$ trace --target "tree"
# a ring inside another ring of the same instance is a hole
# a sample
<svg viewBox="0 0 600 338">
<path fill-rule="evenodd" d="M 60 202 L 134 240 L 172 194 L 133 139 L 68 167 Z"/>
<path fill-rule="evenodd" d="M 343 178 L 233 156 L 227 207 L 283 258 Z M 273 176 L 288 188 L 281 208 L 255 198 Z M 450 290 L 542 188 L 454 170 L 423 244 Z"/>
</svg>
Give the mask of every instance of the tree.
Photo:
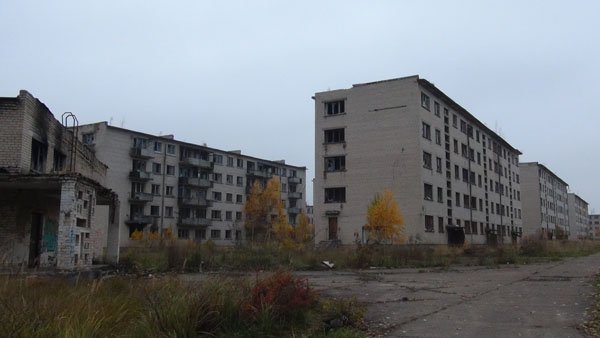
<svg viewBox="0 0 600 338">
<path fill-rule="evenodd" d="M 280 184 L 278 178 L 274 177 L 267 182 L 265 187 L 258 181 L 254 181 L 244 206 L 244 210 L 246 218 L 245 227 L 251 238 L 251 243 L 256 239 L 268 239 L 271 229 L 271 225 L 272 221 L 270 216 L 274 208 L 281 203 L 280 198 Z"/>
<path fill-rule="evenodd" d="M 393 196 L 391 191 L 387 189 L 381 194 L 377 194 L 371 202 L 368 208 L 367 217 L 367 223 L 364 227 L 368 234 L 369 242 L 375 243 L 390 242 L 401 242 L 402 240 L 401 234 L 403 230 L 404 221 L 399 209 L 398 205 Z"/>
<path fill-rule="evenodd" d="M 303 212 L 301 212 L 298 217 L 298 223 L 294 230 L 294 237 L 296 242 L 300 243 L 305 244 L 312 241 L 314 237 L 314 225 L 310 224 L 308 216 Z"/>
</svg>

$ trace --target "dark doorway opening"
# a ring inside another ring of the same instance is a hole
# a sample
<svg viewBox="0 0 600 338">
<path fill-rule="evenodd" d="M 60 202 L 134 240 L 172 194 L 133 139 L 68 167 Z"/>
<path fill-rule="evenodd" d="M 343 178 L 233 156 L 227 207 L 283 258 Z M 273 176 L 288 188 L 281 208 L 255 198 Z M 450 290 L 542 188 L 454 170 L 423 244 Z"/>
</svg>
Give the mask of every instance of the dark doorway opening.
<svg viewBox="0 0 600 338">
<path fill-rule="evenodd" d="M 457 227 L 447 226 L 448 245 L 453 246 L 460 246 L 464 244 L 465 238 L 464 228 L 460 227 Z"/>
<path fill-rule="evenodd" d="M 42 239 L 43 223 L 43 215 L 39 213 L 32 213 L 30 238 L 29 255 L 28 266 L 31 268 L 39 266 L 41 250 Z"/>
</svg>

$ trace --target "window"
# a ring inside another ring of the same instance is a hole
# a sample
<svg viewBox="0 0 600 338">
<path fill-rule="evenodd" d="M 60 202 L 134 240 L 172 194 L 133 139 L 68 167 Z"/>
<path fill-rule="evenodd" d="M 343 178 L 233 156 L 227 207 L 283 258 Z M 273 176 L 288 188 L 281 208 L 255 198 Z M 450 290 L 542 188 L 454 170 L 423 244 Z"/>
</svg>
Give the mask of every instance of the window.
<svg viewBox="0 0 600 338">
<path fill-rule="evenodd" d="M 333 115 L 344 114 L 345 112 L 345 101 L 343 100 L 339 100 L 335 101 L 325 102 L 325 111 L 326 115 Z"/>
<path fill-rule="evenodd" d="M 162 152 L 162 143 L 158 141 L 155 141 L 154 144 L 154 151 L 157 152 Z"/>
<path fill-rule="evenodd" d="M 455 153 L 457 154 L 459 153 L 458 146 L 458 142 L 455 138 L 453 141 L 453 148 Z"/>
<path fill-rule="evenodd" d="M 234 162 L 234 158 L 232 157 L 227 157 L 227 166 L 232 167 L 233 167 Z"/>
<path fill-rule="evenodd" d="M 467 132 L 467 126 L 465 121 L 461 119 L 460 122 L 460 131 L 466 134 Z"/>
<path fill-rule="evenodd" d="M 82 143 L 87 145 L 91 145 L 94 144 L 95 140 L 95 136 L 94 133 L 84 133 L 86 134 L 82 134 Z"/>
<path fill-rule="evenodd" d="M 424 183 L 424 199 L 427 200 L 432 201 L 433 199 L 433 189 L 431 184 Z"/>
<path fill-rule="evenodd" d="M 175 145 L 169 144 L 167 144 L 167 154 L 174 155 L 176 153 L 176 149 Z"/>
<path fill-rule="evenodd" d="M 436 157 L 436 170 L 438 173 L 442 173 L 442 159 L 440 157 Z"/>
<path fill-rule="evenodd" d="M 194 233 L 195 235 L 195 239 L 200 240 L 205 239 L 206 237 L 206 230 L 204 229 L 196 229 Z"/>
<path fill-rule="evenodd" d="M 431 129 L 429 125 L 423 122 L 422 125 L 422 134 L 423 138 L 425 138 L 429 140 L 431 140 L 431 134 L 430 129 Z"/>
<path fill-rule="evenodd" d="M 236 197 L 236 203 L 240 204 L 243 203 L 243 195 L 239 194 L 237 194 Z"/>
<path fill-rule="evenodd" d="M 425 218 L 425 232 L 434 232 L 434 217 L 429 215 L 426 215 Z"/>
<path fill-rule="evenodd" d="M 226 211 L 226 215 L 225 218 L 227 221 L 231 221 L 232 219 L 232 211 Z"/>
<path fill-rule="evenodd" d="M 457 128 L 457 123 L 458 119 L 456 114 L 453 114 L 452 117 L 452 123 L 453 127 Z"/>
<path fill-rule="evenodd" d="M 346 201 L 346 189 L 345 187 L 342 187 L 338 188 L 325 188 L 324 191 L 325 196 L 324 197 L 325 203 L 345 203 Z"/>
<path fill-rule="evenodd" d="M 468 170 L 463 168 L 462 171 L 462 178 L 463 182 L 468 183 L 469 179 L 469 172 Z"/>
<path fill-rule="evenodd" d="M 441 145 L 441 131 L 439 129 L 435 129 L 435 140 L 436 144 Z"/>
<path fill-rule="evenodd" d="M 243 159 L 237 159 L 237 167 L 239 168 L 243 168 L 244 166 Z"/>
<path fill-rule="evenodd" d="M 213 161 L 214 163 L 222 165 L 223 163 L 223 156 L 221 155 L 214 155 L 213 157 Z"/>
<path fill-rule="evenodd" d="M 226 175 L 226 183 L 229 184 L 233 184 L 233 175 Z"/>
<path fill-rule="evenodd" d="M 66 155 L 63 154 L 56 150 L 54 152 L 53 166 L 53 170 L 56 172 L 64 170 L 66 159 Z"/>
<path fill-rule="evenodd" d="M 162 170 L 161 165 L 160 163 L 153 163 L 152 166 L 152 170 L 154 174 L 162 174 Z"/>
<path fill-rule="evenodd" d="M 427 169 L 432 169 L 432 157 L 430 153 L 424 152 L 423 153 L 423 167 Z"/>
<path fill-rule="evenodd" d="M 470 206 L 470 201 L 469 203 L 470 199 L 469 196 L 465 194 L 463 197 L 463 207 L 468 209 Z"/>
<path fill-rule="evenodd" d="M 443 226 L 444 218 L 442 217 L 438 217 L 438 232 L 440 233 L 444 233 L 444 224 Z"/>
<path fill-rule="evenodd" d="M 430 100 L 429 96 L 422 92 L 421 95 L 421 106 L 426 109 L 429 110 L 430 110 Z"/>
<path fill-rule="evenodd" d="M 345 129 L 343 128 L 338 128 L 340 129 L 336 129 L 326 130 L 324 132 L 324 143 L 338 143 L 345 142 Z"/>
<path fill-rule="evenodd" d="M 239 176 L 236 177 L 236 182 L 237 186 L 243 186 L 243 177 Z"/>
<path fill-rule="evenodd" d="M 214 173 L 213 176 L 213 181 L 218 183 L 222 183 L 222 174 L 218 173 Z"/>
<path fill-rule="evenodd" d="M 226 193 L 226 202 L 228 202 L 232 203 L 233 201 L 233 194 L 231 193 Z"/>
<path fill-rule="evenodd" d="M 171 165 L 167 165 L 166 167 L 167 171 L 166 173 L 167 175 L 171 175 L 171 176 L 175 175 L 175 167 Z"/>
<path fill-rule="evenodd" d="M 221 235 L 221 230 L 212 230 L 210 231 L 211 237 L 211 239 L 220 239 Z"/>
<path fill-rule="evenodd" d="M 460 207 L 460 201 L 461 197 L 460 193 L 456 192 L 455 195 L 455 202 L 456 206 Z"/>
<path fill-rule="evenodd" d="M 160 195 L 160 185 L 156 184 L 152 184 L 151 189 L 151 193 L 154 195 Z"/>
<path fill-rule="evenodd" d="M 330 172 L 340 171 L 344 171 L 345 169 L 345 156 L 337 156 L 333 157 L 325 157 L 325 171 Z"/>
<path fill-rule="evenodd" d="M 216 220 L 221 220 L 221 211 L 219 210 L 211 210 L 211 219 Z"/>
<path fill-rule="evenodd" d="M 439 117 L 440 117 L 440 104 L 436 101 L 434 101 L 434 114 Z"/>
<path fill-rule="evenodd" d="M 165 216 L 168 217 L 173 217 L 173 207 L 171 206 L 166 206 L 165 209 Z"/>
<path fill-rule="evenodd" d="M 47 145 L 40 142 L 32 138 L 31 153 L 31 163 L 30 168 L 34 171 L 43 173 L 45 171 L 46 165 L 47 149 Z"/>
<path fill-rule="evenodd" d="M 178 229 L 178 238 L 181 239 L 188 239 L 189 237 L 189 229 Z"/>
<path fill-rule="evenodd" d="M 223 193 L 214 191 L 213 194 L 213 200 L 220 201 L 222 200 L 222 194 Z"/>
<path fill-rule="evenodd" d="M 439 187 L 437 189 L 437 200 L 439 203 L 443 203 L 443 188 Z"/>
<path fill-rule="evenodd" d="M 232 230 L 225 230 L 225 239 L 227 239 L 231 240 L 232 238 Z"/>
<path fill-rule="evenodd" d="M 160 216 L 160 207 L 158 206 L 151 206 L 151 208 L 150 212 L 151 216 L 156 216 L 154 217 Z"/>
<path fill-rule="evenodd" d="M 237 221 L 241 221 L 242 219 L 242 212 L 236 212 L 235 219 Z"/>
<path fill-rule="evenodd" d="M 174 187 L 172 186 L 166 186 L 166 196 L 173 196 L 174 194 Z"/>
<path fill-rule="evenodd" d="M 457 165 L 454 166 L 455 175 L 455 179 L 458 179 L 456 180 L 460 179 L 460 173 L 459 166 Z"/>
</svg>

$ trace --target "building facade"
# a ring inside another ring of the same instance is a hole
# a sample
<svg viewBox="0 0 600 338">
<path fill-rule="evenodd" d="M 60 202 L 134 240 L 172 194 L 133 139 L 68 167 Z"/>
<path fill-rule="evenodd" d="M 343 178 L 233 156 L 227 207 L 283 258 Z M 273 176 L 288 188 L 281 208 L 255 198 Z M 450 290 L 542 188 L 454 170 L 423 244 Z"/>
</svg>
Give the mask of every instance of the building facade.
<svg viewBox="0 0 600 338">
<path fill-rule="evenodd" d="M 63 121 L 59 122 L 45 105 L 26 91 L 22 90 L 17 97 L 0 97 L 0 264 L 6 266 L 51 267 L 62 269 L 86 267 L 97 261 L 112 260 L 116 254 L 107 240 L 115 231 L 114 216 L 118 206 L 117 196 L 104 187 L 107 166 L 100 162 L 89 149 L 85 148 L 66 124 L 71 121 L 76 127 L 76 117 L 72 114 L 63 114 Z"/>
<path fill-rule="evenodd" d="M 590 218 L 588 212 L 588 203 L 575 193 L 568 193 L 569 226 L 573 239 L 579 239 L 592 238 L 592 231 L 589 225 Z"/>
<path fill-rule="evenodd" d="M 521 153 L 430 82 L 417 76 L 354 85 L 348 89 L 315 93 L 315 150 L 314 219 L 316 230 L 316 241 L 338 241 L 344 244 L 367 241 L 368 237 L 364 230 L 368 205 L 375 195 L 387 189 L 391 190 L 404 217 L 404 237 L 409 242 L 416 243 L 459 244 L 466 240 L 472 243 L 506 242 L 518 239 L 522 231 L 518 158 Z"/>
<path fill-rule="evenodd" d="M 537 162 L 518 163 L 521 173 L 522 180 L 521 180 L 523 200 L 523 224 L 524 232 L 529 235 L 541 231 L 551 238 L 559 232 L 564 232 L 564 235 L 571 236 L 570 217 L 568 203 L 568 184 L 544 165 Z"/>
<path fill-rule="evenodd" d="M 589 217 L 589 228 L 591 232 L 591 237 L 594 239 L 600 239 L 600 214 L 590 214 Z"/>
<path fill-rule="evenodd" d="M 163 231 L 169 228 L 177 238 L 184 240 L 211 240 L 220 245 L 233 244 L 244 239 L 244 220 L 243 207 L 253 182 L 258 181 L 264 184 L 272 177 L 279 177 L 281 185 L 281 198 L 287 212 L 290 224 L 296 224 L 298 215 L 306 210 L 305 196 L 306 168 L 288 165 L 283 161 L 271 161 L 244 155 L 239 151 L 225 151 L 179 141 L 172 136 L 158 136 L 116 127 L 101 122 L 80 127 L 81 140 L 109 167 L 107 174 L 107 185 L 117 193 L 122 203 L 120 210 L 120 230 L 118 242 L 121 248 L 136 244 L 129 238 L 135 230 L 146 231 L 152 230 Z"/>
</svg>

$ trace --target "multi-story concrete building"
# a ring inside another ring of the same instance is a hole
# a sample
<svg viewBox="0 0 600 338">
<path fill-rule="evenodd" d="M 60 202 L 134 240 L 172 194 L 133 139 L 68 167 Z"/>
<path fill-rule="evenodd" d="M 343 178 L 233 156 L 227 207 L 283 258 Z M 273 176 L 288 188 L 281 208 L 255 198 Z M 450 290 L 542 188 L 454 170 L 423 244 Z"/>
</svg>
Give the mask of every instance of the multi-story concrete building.
<svg viewBox="0 0 600 338">
<path fill-rule="evenodd" d="M 122 247 L 132 245 L 130 237 L 134 230 L 160 230 L 171 229 L 177 238 L 199 240 L 210 239 L 219 244 L 232 244 L 244 238 L 243 216 L 243 206 L 251 186 L 256 179 L 264 183 L 272 177 L 279 177 L 281 185 L 281 199 L 285 204 L 290 223 L 295 225 L 298 214 L 306 211 L 305 196 L 306 167 L 288 165 L 283 161 L 271 161 L 244 155 L 239 151 L 225 151 L 175 140 L 172 135 L 158 136 L 116 127 L 100 122 L 79 127 L 82 140 L 109 168 L 107 174 L 107 185 L 117 193 L 121 201 L 120 230 L 118 242 Z"/>
<path fill-rule="evenodd" d="M 523 225 L 524 233 L 529 234 L 534 234 L 540 230 L 550 238 L 552 238 L 559 228 L 569 237 L 571 230 L 569 226 L 568 189 L 568 184 L 544 165 L 537 162 L 528 162 L 526 163 L 519 163 L 519 168 L 521 173 L 521 177 L 523 214 Z"/>
<path fill-rule="evenodd" d="M 599 239 L 600 237 L 600 214 L 590 214 L 589 217 L 589 227 L 591 234 L 591 238 L 595 239 Z"/>
<path fill-rule="evenodd" d="M 568 202 L 569 226 L 573 239 L 578 239 L 591 238 L 592 232 L 589 223 L 590 218 L 588 212 L 588 203 L 575 193 L 568 193 Z"/>
<path fill-rule="evenodd" d="M 11 265 L 35 267 L 55 267 L 61 269 L 69 269 L 90 266 L 94 261 L 113 260 L 117 252 L 106 240 L 116 233 L 114 213 L 119 204 L 116 195 L 104 187 L 107 167 L 76 139 L 76 128 L 68 130 L 67 125 L 76 126 L 76 117 L 69 113 L 62 114 L 62 122 L 58 121 L 45 105 L 25 90 L 21 90 L 18 97 L 0 97 L 0 265 Z"/>
<path fill-rule="evenodd" d="M 314 216 L 317 241 L 340 241 L 345 244 L 367 240 L 367 234 L 363 231 L 368 205 L 375 195 L 386 189 L 391 190 L 398 203 L 405 220 L 404 235 L 409 242 L 435 243 L 462 243 L 463 238 L 472 243 L 479 243 L 516 240 L 521 233 L 521 210 L 518 160 L 520 152 L 427 80 L 413 76 L 355 85 L 348 89 L 334 90 L 315 94 L 315 151 Z"/>
</svg>

